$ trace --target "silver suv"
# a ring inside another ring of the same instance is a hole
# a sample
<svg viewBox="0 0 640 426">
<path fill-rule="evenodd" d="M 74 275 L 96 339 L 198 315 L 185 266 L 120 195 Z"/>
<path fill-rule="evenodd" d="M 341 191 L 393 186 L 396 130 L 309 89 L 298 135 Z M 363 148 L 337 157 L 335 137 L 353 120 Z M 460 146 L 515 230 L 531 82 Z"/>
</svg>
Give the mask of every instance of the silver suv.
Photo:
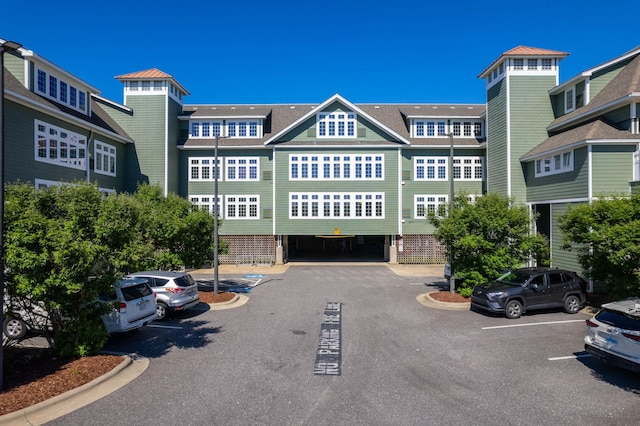
<svg viewBox="0 0 640 426">
<path fill-rule="evenodd" d="M 194 279 L 186 272 L 159 271 L 143 271 L 127 275 L 131 277 L 143 278 L 147 280 L 156 296 L 157 304 L 157 320 L 164 320 L 171 312 L 188 310 L 199 303 L 198 286 Z"/>
<path fill-rule="evenodd" d="M 585 349 L 594 357 L 610 364 L 640 373 L 640 301 L 636 298 L 604 304 L 599 312 L 592 318 L 587 320 L 588 332 L 584 339 Z"/>
</svg>

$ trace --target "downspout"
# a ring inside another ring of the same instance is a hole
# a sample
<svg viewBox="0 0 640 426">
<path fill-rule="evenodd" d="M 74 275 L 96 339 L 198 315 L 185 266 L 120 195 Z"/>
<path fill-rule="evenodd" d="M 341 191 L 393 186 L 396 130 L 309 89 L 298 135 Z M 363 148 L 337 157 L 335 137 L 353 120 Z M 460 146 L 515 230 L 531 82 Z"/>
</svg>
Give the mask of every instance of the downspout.
<svg viewBox="0 0 640 426">
<path fill-rule="evenodd" d="M 87 142 L 87 148 L 86 169 L 86 178 L 88 183 L 92 182 L 91 181 L 90 170 L 91 156 L 91 152 L 90 148 L 94 133 L 93 130 L 90 130 Z"/>
</svg>

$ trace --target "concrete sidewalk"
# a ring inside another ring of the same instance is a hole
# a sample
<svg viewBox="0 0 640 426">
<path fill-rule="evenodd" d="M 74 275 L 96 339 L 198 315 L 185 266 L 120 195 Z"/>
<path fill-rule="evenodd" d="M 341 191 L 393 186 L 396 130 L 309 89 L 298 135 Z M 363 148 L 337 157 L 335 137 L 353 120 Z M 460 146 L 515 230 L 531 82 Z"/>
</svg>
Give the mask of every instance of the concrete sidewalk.
<svg viewBox="0 0 640 426">
<path fill-rule="evenodd" d="M 443 277 L 444 265 L 415 265 L 393 264 L 382 262 L 288 262 L 290 263 L 279 265 L 258 265 L 254 266 L 248 265 L 219 265 L 218 271 L 219 275 L 236 275 L 259 274 L 271 275 L 284 273 L 289 267 L 301 267 L 312 266 L 316 267 L 331 266 L 351 266 L 355 267 L 376 266 L 386 266 L 397 275 L 402 276 L 429 277 Z M 190 274 L 196 278 L 199 276 L 211 276 L 215 273 L 213 268 L 204 268 L 190 271 Z"/>
</svg>

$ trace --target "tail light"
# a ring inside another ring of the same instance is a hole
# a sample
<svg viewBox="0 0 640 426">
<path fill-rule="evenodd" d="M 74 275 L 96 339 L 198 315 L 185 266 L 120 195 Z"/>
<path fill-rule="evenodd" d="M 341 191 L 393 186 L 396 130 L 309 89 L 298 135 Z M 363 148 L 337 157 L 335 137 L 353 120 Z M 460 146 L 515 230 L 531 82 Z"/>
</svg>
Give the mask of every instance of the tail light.
<svg viewBox="0 0 640 426">
<path fill-rule="evenodd" d="M 597 327 L 600 326 L 596 323 L 588 319 L 586 321 L 586 325 L 589 327 Z"/>
<path fill-rule="evenodd" d="M 187 290 L 183 288 L 165 287 L 165 290 L 169 292 L 174 294 L 178 294 L 185 293 Z"/>
<path fill-rule="evenodd" d="M 640 342 L 640 335 L 638 334 L 633 334 L 626 332 L 622 332 L 622 335 L 628 338 L 637 342 Z"/>
<path fill-rule="evenodd" d="M 127 309 L 126 311 L 127 306 L 126 303 L 122 302 L 120 303 L 119 312 L 122 313 L 126 313 Z"/>
</svg>

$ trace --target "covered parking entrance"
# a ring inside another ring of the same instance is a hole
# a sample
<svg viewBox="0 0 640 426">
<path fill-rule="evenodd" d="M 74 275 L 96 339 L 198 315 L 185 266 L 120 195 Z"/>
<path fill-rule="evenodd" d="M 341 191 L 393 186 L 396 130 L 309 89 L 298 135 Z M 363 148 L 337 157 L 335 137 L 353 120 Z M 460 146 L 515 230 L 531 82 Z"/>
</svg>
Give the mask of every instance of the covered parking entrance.
<svg viewBox="0 0 640 426">
<path fill-rule="evenodd" d="M 385 254 L 385 235 L 341 235 L 337 236 L 333 235 L 297 235 L 295 236 L 288 236 L 287 240 L 288 258 L 289 261 L 386 261 Z"/>
</svg>

